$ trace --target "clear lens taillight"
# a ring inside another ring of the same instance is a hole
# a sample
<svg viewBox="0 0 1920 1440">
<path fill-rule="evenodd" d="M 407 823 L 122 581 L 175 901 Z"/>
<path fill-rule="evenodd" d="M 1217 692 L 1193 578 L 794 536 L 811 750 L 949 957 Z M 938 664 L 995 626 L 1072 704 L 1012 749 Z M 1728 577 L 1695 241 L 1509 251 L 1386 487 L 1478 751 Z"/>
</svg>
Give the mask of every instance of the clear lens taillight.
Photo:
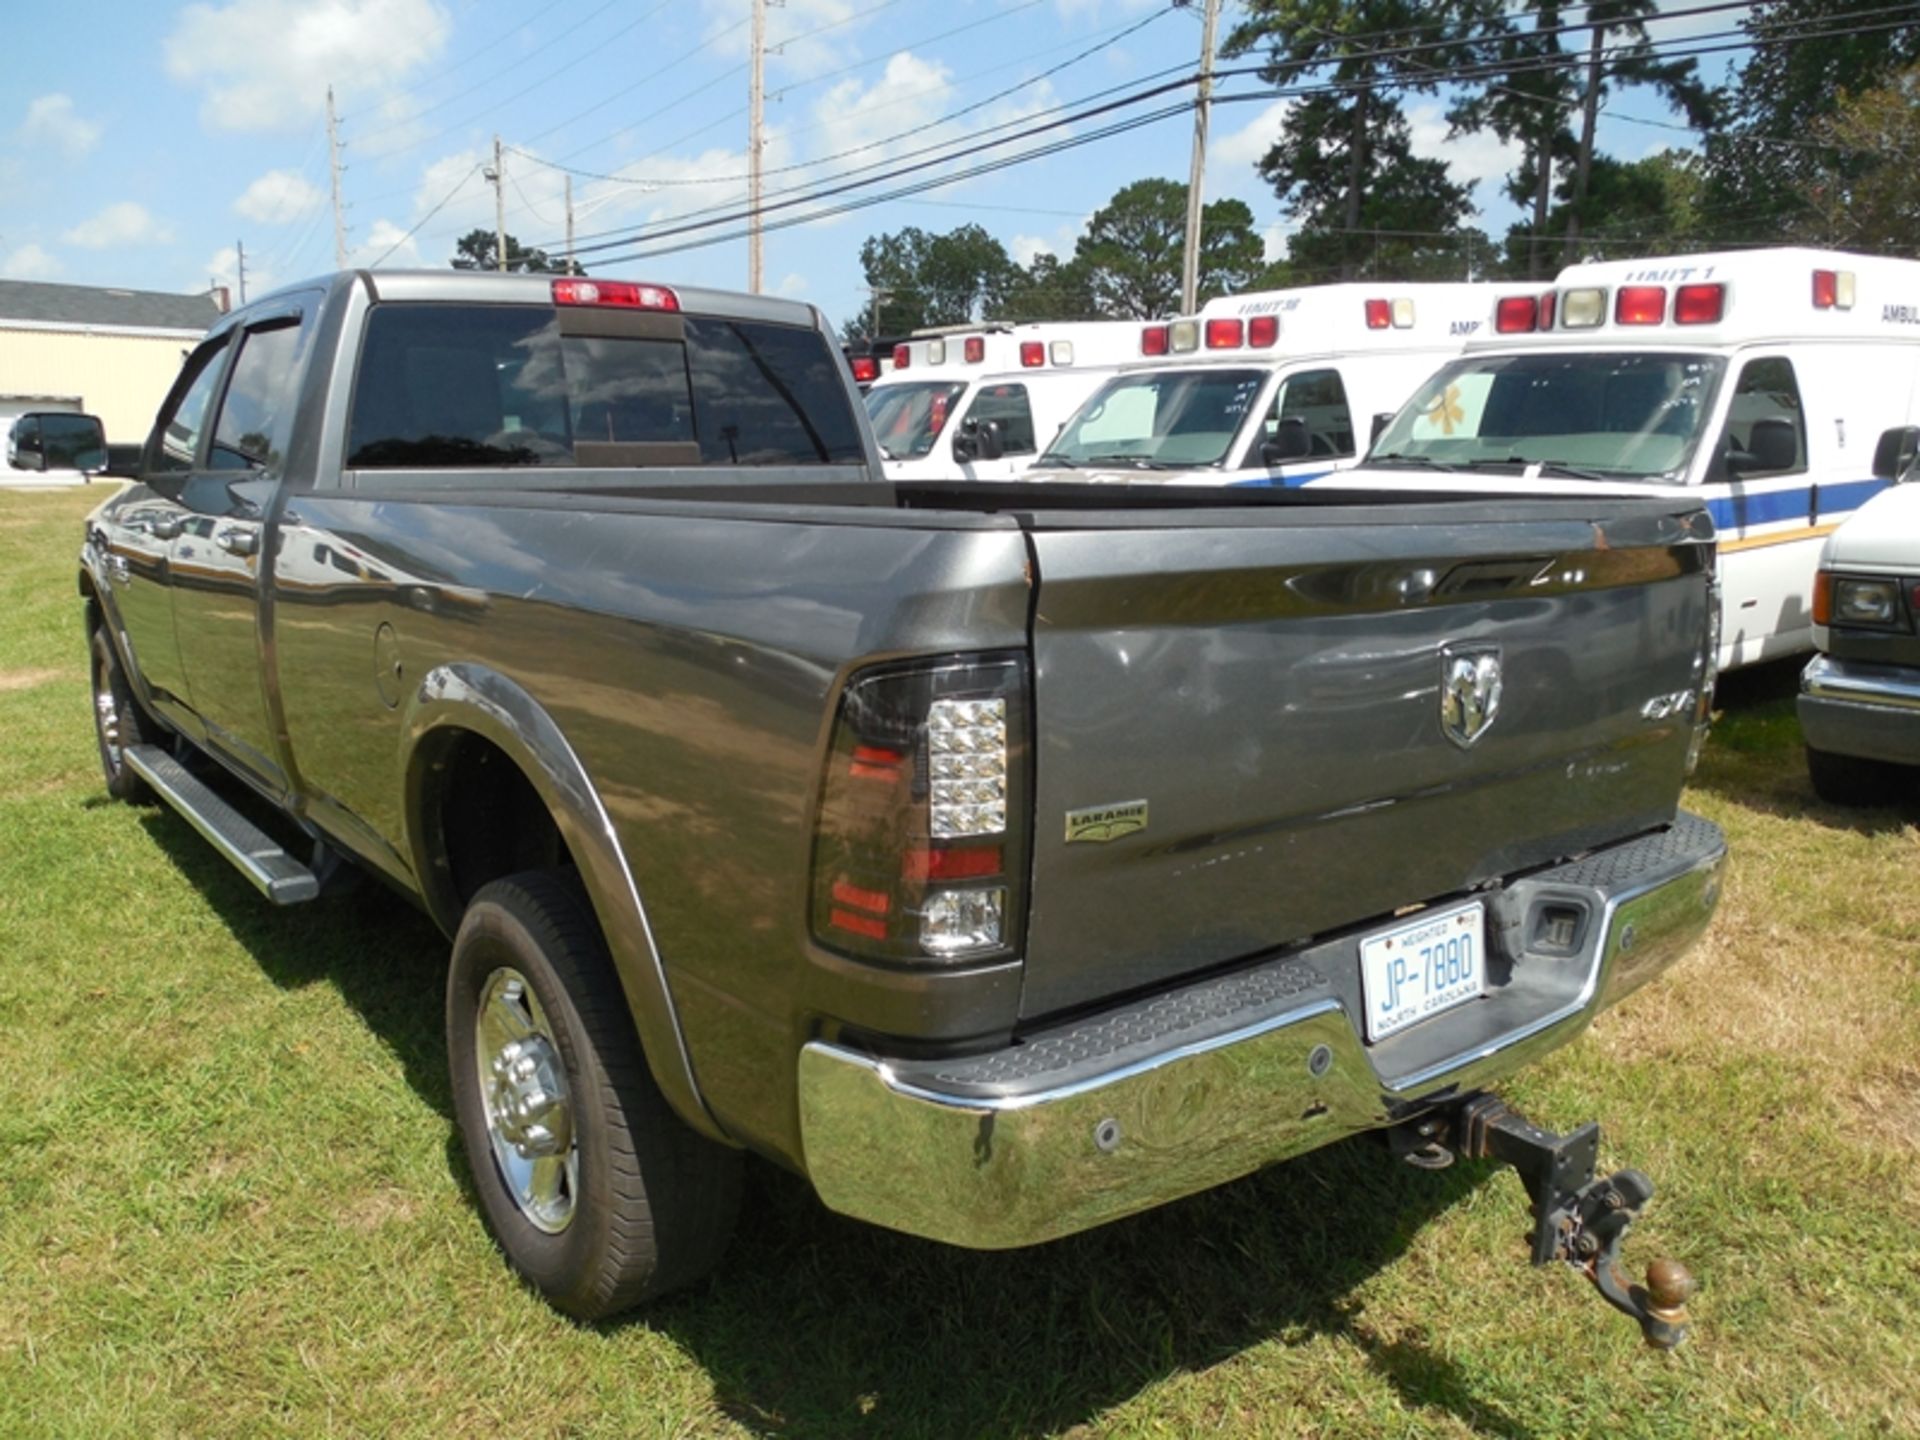
<svg viewBox="0 0 1920 1440">
<path fill-rule="evenodd" d="M 855 677 L 843 695 L 826 774 L 814 841 L 811 928 L 818 943 L 861 958 L 894 963 L 952 965 L 1004 959 L 1018 952 L 1023 921 L 1027 842 L 1027 663 L 1022 655 L 954 659 L 874 670 Z"/>
</svg>

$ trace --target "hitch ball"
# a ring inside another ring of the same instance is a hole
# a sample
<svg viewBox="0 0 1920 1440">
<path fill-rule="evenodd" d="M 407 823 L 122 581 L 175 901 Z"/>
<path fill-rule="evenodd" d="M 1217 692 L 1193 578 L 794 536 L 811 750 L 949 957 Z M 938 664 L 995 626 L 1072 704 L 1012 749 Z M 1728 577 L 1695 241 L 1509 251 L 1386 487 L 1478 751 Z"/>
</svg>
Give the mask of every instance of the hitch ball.
<svg viewBox="0 0 1920 1440">
<path fill-rule="evenodd" d="M 1697 1290 L 1696 1280 L 1685 1267 L 1673 1259 L 1661 1258 L 1650 1263 L 1647 1273 L 1646 1288 L 1650 1306 L 1660 1318 L 1669 1321 L 1684 1320 L 1684 1308 Z"/>
</svg>

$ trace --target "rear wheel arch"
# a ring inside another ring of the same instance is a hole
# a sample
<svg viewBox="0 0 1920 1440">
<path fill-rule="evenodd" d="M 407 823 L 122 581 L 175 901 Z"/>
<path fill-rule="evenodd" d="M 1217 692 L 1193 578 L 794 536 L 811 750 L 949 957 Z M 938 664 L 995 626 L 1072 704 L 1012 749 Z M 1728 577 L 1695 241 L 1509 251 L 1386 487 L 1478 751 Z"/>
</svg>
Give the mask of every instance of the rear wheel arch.
<svg viewBox="0 0 1920 1440">
<path fill-rule="evenodd" d="M 729 1140 L 704 1103 L 680 1029 L 678 1013 L 635 880 L 604 808 L 578 756 L 545 708 L 513 680 L 482 665 L 456 664 L 435 668 L 414 689 L 404 724 L 405 843 L 427 910 L 449 935 L 457 931 L 468 899 L 482 886 L 534 864 L 560 864 L 576 869 L 607 943 L 654 1079 L 677 1113 L 697 1131 L 715 1140 Z M 509 835 L 462 833 L 460 827 L 505 823 L 515 832 Z"/>
</svg>

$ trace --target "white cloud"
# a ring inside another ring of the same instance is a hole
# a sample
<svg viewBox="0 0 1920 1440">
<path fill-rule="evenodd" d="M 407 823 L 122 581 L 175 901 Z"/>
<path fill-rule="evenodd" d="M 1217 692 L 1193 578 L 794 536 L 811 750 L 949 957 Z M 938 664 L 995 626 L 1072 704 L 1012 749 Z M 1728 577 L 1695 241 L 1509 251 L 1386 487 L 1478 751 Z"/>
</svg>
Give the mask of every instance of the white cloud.
<svg viewBox="0 0 1920 1440">
<path fill-rule="evenodd" d="M 167 242 L 173 238 L 171 227 L 155 218 L 143 205 L 133 201 L 122 201 L 107 206 L 95 215 L 67 232 L 61 237 L 68 243 L 89 249 L 106 249 Z"/>
<path fill-rule="evenodd" d="M 1412 107 L 1407 113 L 1412 151 L 1417 156 L 1445 161 L 1451 180 L 1476 187 L 1476 201 L 1482 210 L 1502 204 L 1497 187 L 1520 163 L 1525 150 L 1518 142 L 1504 142 L 1491 131 L 1476 131 L 1452 139 L 1443 108 L 1433 102 Z"/>
<path fill-rule="evenodd" d="M 168 73 L 176 80 L 205 89 L 202 122 L 213 129 L 246 130 L 285 128 L 320 114 L 329 82 L 343 95 L 372 97 L 442 51 L 451 29 L 450 17 L 438 0 L 231 0 L 226 4 L 195 3 L 185 6 L 164 45 Z"/>
<path fill-rule="evenodd" d="M 795 299 L 804 297 L 810 289 L 810 284 L 806 277 L 798 273 L 789 273 L 783 277 L 773 289 L 772 293 L 779 297 Z"/>
<path fill-rule="evenodd" d="M 1295 101 L 1282 99 L 1263 106 L 1252 120 L 1236 130 L 1211 135 L 1208 148 L 1206 190 L 1210 199 L 1224 192 L 1231 193 L 1253 187 L 1265 187 L 1255 174 L 1255 168 L 1277 141 L 1284 121 Z M 1212 114 L 1217 118 L 1222 112 L 1216 108 Z"/>
<path fill-rule="evenodd" d="M 378 262 L 395 269 L 418 267 L 424 263 L 417 239 L 409 235 L 405 227 L 385 218 L 373 222 L 363 240 L 349 249 L 348 263 L 352 266 L 371 266 Z M 444 263 L 446 257 L 437 257 L 436 263 Z"/>
<path fill-rule="evenodd" d="M 860 30 L 860 10 L 852 0 L 787 0 L 778 8 L 769 8 L 767 25 L 768 57 L 766 72 L 769 99 L 777 98 L 781 87 L 847 64 L 851 38 Z M 736 59 L 746 59 L 750 50 L 749 0 L 708 1 L 701 9 L 710 16 L 706 37 L 715 45 L 712 53 Z"/>
<path fill-rule="evenodd" d="M 77 112 L 74 101 L 67 94 L 55 92 L 37 98 L 29 103 L 25 120 L 19 131 L 20 138 L 27 143 L 53 146 L 68 158 L 77 158 L 90 150 L 97 144 L 103 128 L 98 122 L 84 119 Z"/>
<path fill-rule="evenodd" d="M 242 216 L 263 224 L 286 224 L 305 217 L 320 205 L 323 197 L 320 189 L 296 172 L 278 169 L 269 171 L 257 178 L 233 204 L 233 209 Z"/>
<path fill-rule="evenodd" d="M 29 243 L 15 249 L 0 259 L 0 277 L 16 280 L 46 280 L 58 275 L 63 268 L 57 259 L 36 244 Z"/>
</svg>

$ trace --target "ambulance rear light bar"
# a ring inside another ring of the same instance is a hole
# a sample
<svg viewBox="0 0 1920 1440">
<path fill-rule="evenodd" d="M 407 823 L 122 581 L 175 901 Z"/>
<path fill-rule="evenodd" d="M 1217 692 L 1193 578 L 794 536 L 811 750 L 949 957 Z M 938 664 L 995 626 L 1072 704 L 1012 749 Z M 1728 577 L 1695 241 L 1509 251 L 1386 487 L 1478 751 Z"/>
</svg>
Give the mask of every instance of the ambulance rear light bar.
<svg viewBox="0 0 1920 1440">
<path fill-rule="evenodd" d="M 1244 342 L 1244 324 L 1239 318 L 1213 318 L 1206 322 L 1205 331 L 1206 348 L 1212 350 L 1241 348 Z"/>
<path fill-rule="evenodd" d="M 1564 329 L 1583 329 L 1596 328 L 1605 320 L 1607 292 L 1600 288 L 1583 288 L 1564 291 L 1560 303 L 1560 326 Z"/>
<path fill-rule="evenodd" d="M 1508 296 L 1499 300 L 1496 307 L 1495 323 L 1497 332 L 1505 334 L 1532 332 L 1539 326 L 1540 301 L 1534 296 Z"/>
<path fill-rule="evenodd" d="M 1850 271 L 1815 270 L 1812 274 L 1813 308 L 1850 310 L 1855 304 L 1855 274 Z"/>
<path fill-rule="evenodd" d="M 1247 343 L 1252 348 L 1269 348 L 1277 342 L 1279 331 L 1279 320 L 1277 315 L 1269 314 L 1252 316 L 1247 323 Z"/>
<path fill-rule="evenodd" d="M 1171 349 L 1175 353 L 1188 353 L 1198 349 L 1200 342 L 1200 326 L 1197 320 L 1188 319 L 1173 322 L 1169 327 Z"/>
<path fill-rule="evenodd" d="M 1023 368 L 1040 368 L 1046 364 L 1046 346 L 1040 341 L 1025 341 L 1020 344 L 1020 361 Z"/>
<path fill-rule="evenodd" d="M 945 363 L 946 357 L 946 343 L 944 339 L 935 339 L 926 342 L 926 360 L 931 365 L 940 365 Z"/>
<path fill-rule="evenodd" d="M 1054 366 L 1071 366 L 1074 362 L 1074 347 L 1070 340 L 1054 340 L 1049 347 L 1049 358 Z"/>
<path fill-rule="evenodd" d="M 871 355 L 853 356 L 850 362 L 851 372 L 855 381 L 863 384 L 879 379 L 879 361 Z"/>
<path fill-rule="evenodd" d="M 895 347 L 893 353 L 893 367 L 896 372 L 910 368 L 911 352 L 909 345 L 902 343 Z"/>
<path fill-rule="evenodd" d="M 551 285 L 552 300 L 555 305 L 604 307 L 676 312 L 681 308 L 676 293 L 667 287 L 633 282 L 567 278 L 553 281 Z"/>
<path fill-rule="evenodd" d="M 1140 339 L 1140 355 L 1148 357 L 1164 356 L 1168 354 L 1170 349 L 1170 325 L 1150 325 L 1142 328 Z"/>
<path fill-rule="evenodd" d="M 963 343 L 964 363 L 973 364 L 983 363 L 985 357 L 985 343 L 984 336 L 968 336 Z"/>
</svg>

